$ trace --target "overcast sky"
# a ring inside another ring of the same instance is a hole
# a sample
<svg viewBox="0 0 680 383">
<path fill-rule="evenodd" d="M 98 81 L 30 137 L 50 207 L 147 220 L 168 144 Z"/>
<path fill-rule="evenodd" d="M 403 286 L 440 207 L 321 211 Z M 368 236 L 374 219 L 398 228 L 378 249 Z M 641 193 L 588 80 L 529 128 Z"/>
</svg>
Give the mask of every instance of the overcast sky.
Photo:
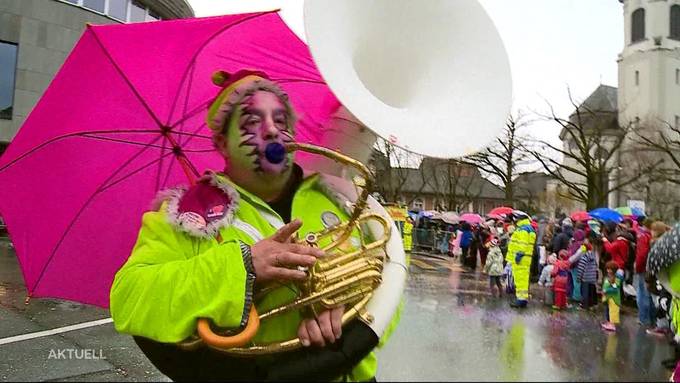
<svg viewBox="0 0 680 383">
<path fill-rule="evenodd" d="M 567 97 L 567 85 L 577 100 L 582 101 L 601 84 L 617 86 L 617 57 L 623 47 L 623 7 L 618 0 L 480 0 L 495 23 L 502 37 L 509 55 L 512 68 L 514 88 L 513 110 L 546 111 L 546 99 L 554 106 L 559 115 L 566 117 L 574 110 Z M 303 0 L 189 0 L 197 16 L 219 15 L 280 8 L 282 17 L 295 32 L 304 38 L 303 11 Z M 559 143 L 559 127 L 543 123 L 535 123 L 529 129 L 529 133 L 535 137 Z"/>
</svg>

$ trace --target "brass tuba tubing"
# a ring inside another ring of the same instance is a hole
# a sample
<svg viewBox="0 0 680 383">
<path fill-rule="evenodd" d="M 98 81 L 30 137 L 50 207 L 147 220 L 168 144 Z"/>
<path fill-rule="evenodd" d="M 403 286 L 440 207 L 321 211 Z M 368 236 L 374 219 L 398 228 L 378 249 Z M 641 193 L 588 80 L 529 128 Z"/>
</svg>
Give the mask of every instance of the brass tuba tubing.
<svg viewBox="0 0 680 383">
<path fill-rule="evenodd" d="M 327 245 L 319 246 L 328 256 L 318 260 L 314 267 L 309 269 L 307 280 L 300 284 L 301 295 L 289 302 L 259 314 L 254 304 L 251 308 L 251 318 L 243 331 L 235 336 L 221 336 L 213 332 L 207 320 L 200 319 L 199 338 L 193 337 L 181 343 L 180 347 L 194 348 L 203 343 L 212 348 L 228 354 L 239 355 L 257 355 L 288 351 L 301 347 L 299 338 L 268 344 L 253 344 L 252 339 L 256 335 L 257 325 L 251 325 L 295 309 L 307 308 L 307 312 L 316 315 L 319 309 L 347 305 L 343 318 L 343 325 L 358 316 L 369 323 L 370 317 L 364 310 L 374 291 L 382 283 L 382 272 L 387 256 L 384 252 L 390 235 L 391 223 L 380 214 L 365 212 L 372 182 L 372 174 L 365 165 L 345 155 L 328 149 L 307 144 L 292 143 L 285 145 L 287 152 L 299 150 L 324 156 L 346 165 L 354 167 L 360 174 L 363 179 L 355 179 L 354 184 L 361 189 L 358 199 L 354 203 L 347 222 L 323 230 L 297 242 L 318 247 L 319 240 L 328 241 Z M 340 246 L 347 241 L 355 230 L 361 235 L 364 231 L 363 226 L 372 221 L 377 222 L 382 231 L 381 235 L 367 243 L 361 238 L 360 249 L 346 253 L 339 251 Z M 234 348 L 235 338 L 239 340 Z"/>
</svg>

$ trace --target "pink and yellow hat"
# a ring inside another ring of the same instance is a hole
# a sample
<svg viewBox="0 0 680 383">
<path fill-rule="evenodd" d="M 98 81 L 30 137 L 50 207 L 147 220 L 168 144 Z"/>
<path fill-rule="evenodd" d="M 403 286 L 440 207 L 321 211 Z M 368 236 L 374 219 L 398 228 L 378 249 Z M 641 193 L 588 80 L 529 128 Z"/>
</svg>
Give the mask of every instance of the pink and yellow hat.
<svg viewBox="0 0 680 383">
<path fill-rule="evenodd" d="M 267 91 L 276 95 L 284 105 L 289 116 L 288 120 L 290 132 L 294 132 L 294 128 L 296 120 L 295 112 L 290 103 L 288 96 L 276 83 L 271 80 L 267 74 L 261 71 L 247 70 L 240 70 L 233 74 L 222 71 L 218 71 L 213 74 L 212 79 L 213 83 L 222 89 L 208 109 L 207 120 L 207 126 L 212 130 L 214 134 L 223 134 L 234 110 L 234 107 L 242 103 L 244 99 L 252 95 L 257 91 Z"/>
</svg>

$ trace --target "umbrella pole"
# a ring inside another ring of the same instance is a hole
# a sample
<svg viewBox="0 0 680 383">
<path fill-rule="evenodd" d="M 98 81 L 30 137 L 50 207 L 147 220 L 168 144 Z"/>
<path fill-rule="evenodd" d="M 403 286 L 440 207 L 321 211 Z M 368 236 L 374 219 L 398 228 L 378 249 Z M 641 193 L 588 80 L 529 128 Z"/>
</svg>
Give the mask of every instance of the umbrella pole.
<svg viewBox="0 0 680 383">
<path fill-rule="evenodd" d="M 172 146 L 173 153 L 174 153 L 191 186 L 195 185 L 199 174 L 193 165 L 189 161 L 181 149 L 181 148 L 170 134 L 172 128 L 166 127 L 162 129 L 164 135 Z M 220 233 L 217 232 L 216 239 L 220 244 L 223 240 Z"/>
<path fill-rule="evenodd" d="M 187 158 L 182 154 L 180 154 L 177 158 L 189 182 L 192 186 L 196 184 L 196 176 L 192 170 Z"/>
<path fill-rule="evenodd" d="M 176 158 L 179 162 L 189 182 L 192 186 L 196 184 L 198 173 L 185 155 L 181 148 L 171 134 L 172 128 L 168 127 L 162 127 L 162 134 L 168 141 L 172 145 L 172 150 Z"/>
</svg>

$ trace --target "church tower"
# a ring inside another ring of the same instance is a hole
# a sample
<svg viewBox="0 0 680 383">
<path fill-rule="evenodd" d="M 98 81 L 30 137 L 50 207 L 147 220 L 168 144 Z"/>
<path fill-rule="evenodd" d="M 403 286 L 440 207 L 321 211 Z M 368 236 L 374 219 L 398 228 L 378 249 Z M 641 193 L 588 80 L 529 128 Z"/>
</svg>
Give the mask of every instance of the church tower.
<svg viewBox="0 0 680 383">
<path fill-rule="evenodd" d="M 680 0 L 618 0 L 623 4 L 624 26 L 624 47 L 618 58 L 618 121 L 620 126 L 640 126 L 651 131 L 664 130 L 667 135 L 669 125 L 680 129 Z M 647 213 L 672 219 L 680 219 L 680 193 L 674 191 L 678 189 L 676 185 L 661 183 L 656 179 L 641 177 L 639 181 L 620 191 L 610 195 L 610 205 L 620 206 L 625 205 L 631 200 L 645 201 Z M 630 171 L 642 162 L 654 163 L 664 156 L 659 153 L 642 152 L 631 143 L 633 134 L 627 145 L 620 147 L 619 168 L 623 172 Z"/>
<path fill-rule="evenodd" d="M 680 0 L 618 0 L 623 3 L 624 17 L 625 44 L 618 61 L 619 92 L 618 97 L 619 121 L 622 127 L 637 120 L 651 122 L 655 120 L 678 126 L 680 122 Z"/>
</svg>

